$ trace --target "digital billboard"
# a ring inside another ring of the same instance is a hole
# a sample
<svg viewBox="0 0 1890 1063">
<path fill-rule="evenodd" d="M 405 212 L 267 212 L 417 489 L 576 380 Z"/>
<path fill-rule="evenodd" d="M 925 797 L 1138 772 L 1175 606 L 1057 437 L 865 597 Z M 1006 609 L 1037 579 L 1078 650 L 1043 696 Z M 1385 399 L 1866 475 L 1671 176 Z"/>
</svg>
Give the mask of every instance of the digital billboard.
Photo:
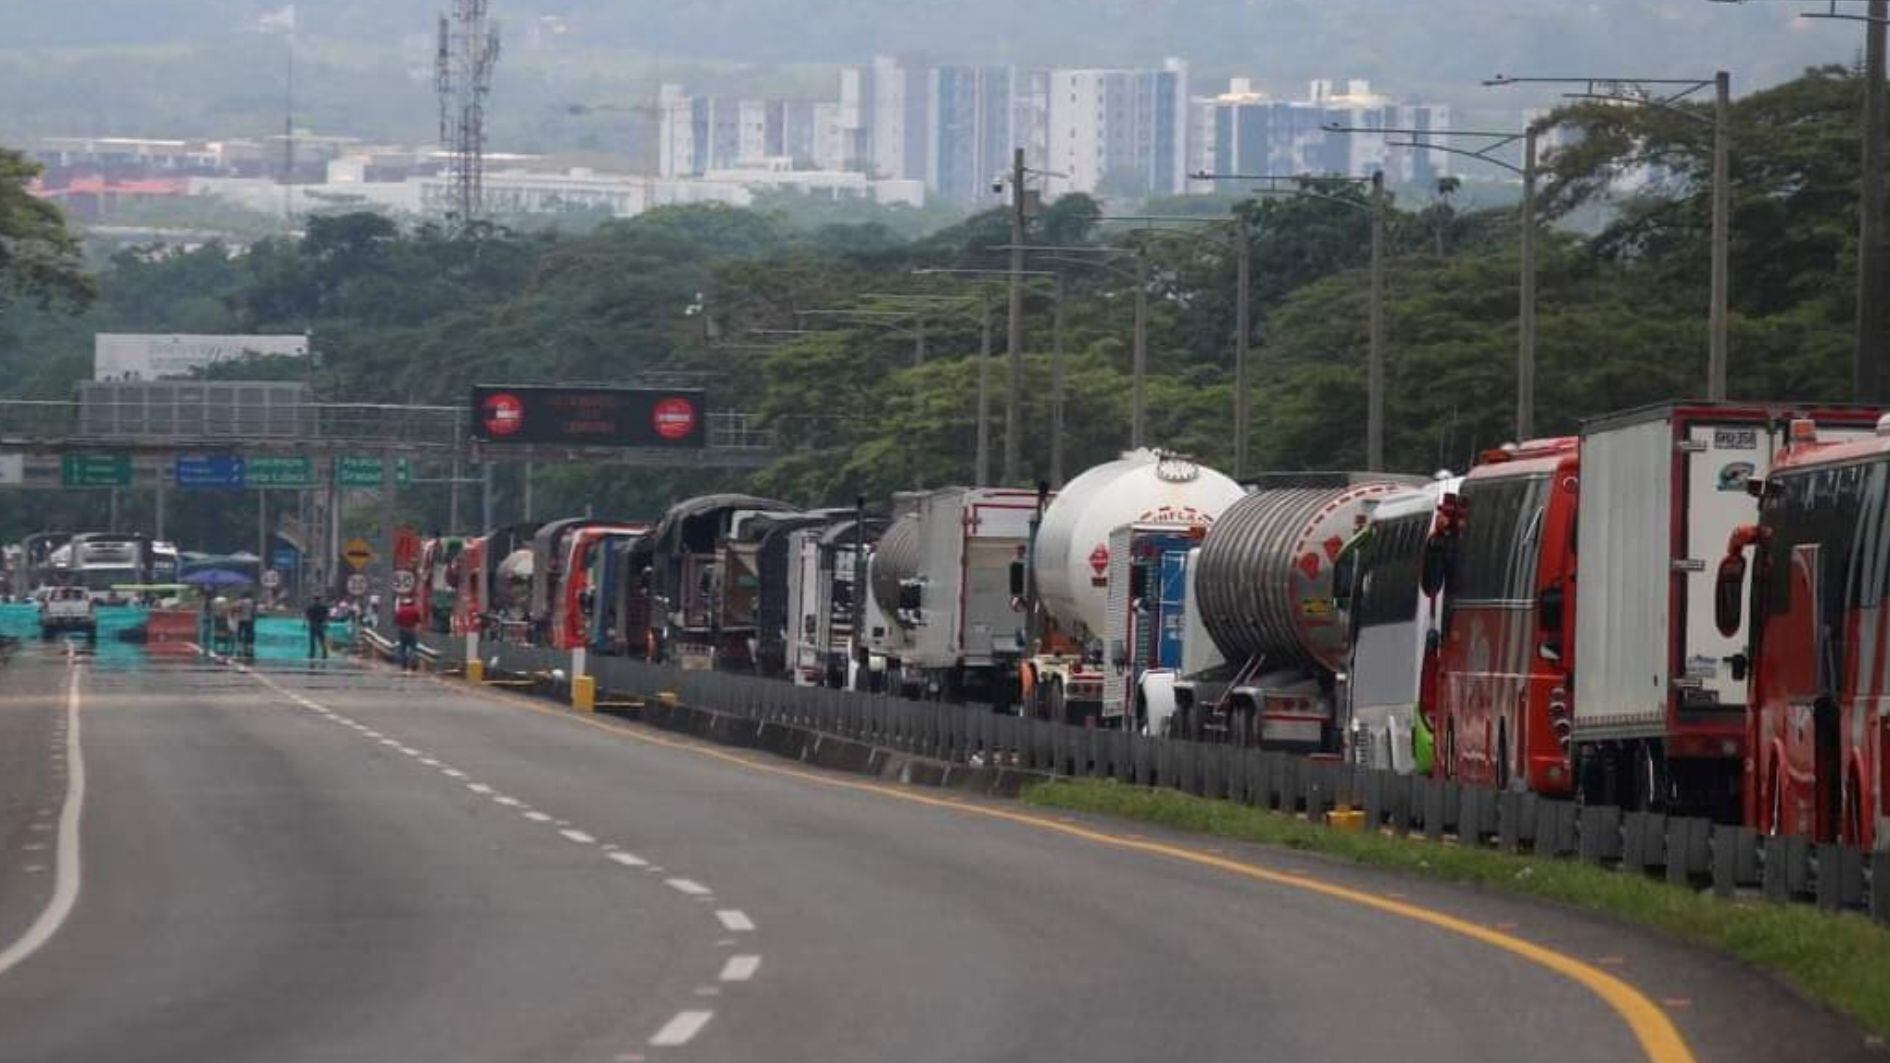
<svg viewBox="0 0 1890 1063">
<path fill-rule="evenodd" d="M 706 445 L 705 393 L 699 390 L 549 386 L 475 386 L 471 401 L 471 433 L 474 440 L 489 444 L 620 447 L 700 448 Z"/>
</svg>

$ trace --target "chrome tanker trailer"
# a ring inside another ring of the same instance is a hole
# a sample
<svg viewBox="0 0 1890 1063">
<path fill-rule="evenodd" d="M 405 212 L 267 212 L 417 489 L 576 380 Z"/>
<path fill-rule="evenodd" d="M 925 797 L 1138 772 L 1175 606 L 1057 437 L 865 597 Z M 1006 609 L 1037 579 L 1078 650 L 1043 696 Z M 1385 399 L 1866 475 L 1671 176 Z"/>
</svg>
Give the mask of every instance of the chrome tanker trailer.
<svg viewBox="0 0 1890 1063">
<path fill-rule="evenodd" d="M 1270 476 L 1255 483 L 1255 491 L 1225 510 L 1192 556 L 1184 630 L 1206 631 L 1214 653 L 1185 655 L 1197 669 L 1174 683 L 1175 711 L 1168 728 L 1173 735 L 1308 752 L 1339 752 L 1343 727 L 1335 708 L 1335 676 L 1348 660 L 1350 630 L 1335 601 L 1335 570 L 1347 543 L 1364 526 L 1370 502 L 1423 481 L 1375 474 L 1319 473 Z"/>
</svg>

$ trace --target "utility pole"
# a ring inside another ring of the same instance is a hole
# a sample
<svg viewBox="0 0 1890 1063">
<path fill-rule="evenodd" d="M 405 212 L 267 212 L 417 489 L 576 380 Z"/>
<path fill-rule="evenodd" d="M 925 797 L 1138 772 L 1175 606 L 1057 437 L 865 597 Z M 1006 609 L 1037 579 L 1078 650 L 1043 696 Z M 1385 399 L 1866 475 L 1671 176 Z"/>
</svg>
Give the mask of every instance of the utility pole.
<svg viewBox="0 0 1890 1063">
<path fill-rule="evenodd" d="M 1383 171 L 1372 173 L 1371 188 L 1371 253 L 1369 327 L 1367 441 L 1367 471 L 1377 472 L 1384 468 L 1384 407 L 1385 403 L 1384 290 L 1385 194 Z"/>
<path fill-rule="evenodd" d="M 1014 148 L 1010 180 L 1011 194 L 1007 340 L 1009 383 L 1006 405 L 1006 422 L 1002 482 L 1013 487 L 1019 482 L 1022 426 L 1023 374 L 1022 353 L 1023 276 L 1026 215 L 1026 202 L 1024 148 Z"/>
<path fill-rule="evenodd" d="M 1250 382 L 1248 377 L 1251 335 L 1251 217 L 1243 204 L 1237 207 L 1235 232 L 1237 269 L 1233 472 L 1237 481 L 1244 475 L 1249 439 Z"/>
<path fill-rule="evenodd" d="M 1520 290 L 1516 430 L 1518 442 L 1532 438 L 1534 433 L 1536 350 L 1536 298 L 1537 276 L 1536 249 L 1536 194 L 1538 129 L 1532 122 L 1525 131 L 1522 174 L 1523 192 L 1520 219 Z"/>
<path fill-rule="evenodd" d="M 1054 487 L 1060 488 L 1064 482 L 1065 367 L 1064 347 L 1066 282 L 1062 273 L 1058 272 L 1055 278 L 1055 291 L 1053 313 L 1052 366 L 1052 397 L 1051 473 L 1050 480 Z"/>
<path fill-rule="evenodd" d="M 1886 21 L 1890 19 L 1890 7 L 1885 0 L 1870 0 L 1866 21 L 1866 36 L 1858 283 L 1853 371 L 1853 398 L 1865 404 L 1877 401 L 1880 395 L 1883 348 L 1884 302 L 1890 294 L 1885 291 L 1884 202 L 1886 37 Z"/>
<path fill-rule="evenodd" d="M 1132 358 L 1132 406 L 1131 449 L 1141 449 L 1146 443 L 1146 377 L 1147 363 L 1146 340 L 1148 272 L 1146 255 L 1139 247 L 1135 254 L 1135 283 L 1133 353 Z"/>
<path fill-rule="evenodd" d="M 923 315 L 915 317 L 914 334 L 915 347 L 914 352 L 914 367 L 923 366 L 926 360 L 927 352 L 927 341 L 925 319 Z"/>
<path fill-rule="evenodd" d="M 989 447 L 990 425 L 989 377 L 992 342 L 991 308 L 988 293 L 980 292 L 980 349 L 978 359 L 976 398 L 976 438 L 974 487 L 986 487 L 989 482 Z"/>
<path fill-rule="evenodd" d="M 1730 117 L 1730 74 L 1722 69 L 1715 74 L 1712 211 L 1711 294 L 1709 331 L 1708 398 L 1715 401 L 1727 398 L 1728 348 L 1730 184 L 1729 161 Z"/>
</svg>

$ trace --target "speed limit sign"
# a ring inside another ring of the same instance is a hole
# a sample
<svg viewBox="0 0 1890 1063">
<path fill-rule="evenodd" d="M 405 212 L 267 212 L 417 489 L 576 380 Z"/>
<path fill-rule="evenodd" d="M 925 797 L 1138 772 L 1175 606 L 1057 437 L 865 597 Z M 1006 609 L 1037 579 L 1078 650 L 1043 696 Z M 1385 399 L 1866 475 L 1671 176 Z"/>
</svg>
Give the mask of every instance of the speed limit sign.
<svg viewBox="0 0 1890 1063">
<path fill-rule="evenodd" d="M 392 584 L 394 592 L 399 595 L 409 595 L 415 590 L 417 583 L 415 575 L 412 571 L 402 569 L 393 572 Z"/>
<path fill-rule="evenodd" d="M 346 590 L 352 596 L 358 597 L 365 594 L 368 589 L 368 579 L 366 575 L 359 573 L 355 573 L 348 576 L 346 582 Z"/>
<path fill-rule="evenodd" d="M 264 588 L 273 590 L 279 588 L 282 582 L 282 575 L 278 570 L 270 569 L 261 574 L 261 584 Z"/>
</svg>

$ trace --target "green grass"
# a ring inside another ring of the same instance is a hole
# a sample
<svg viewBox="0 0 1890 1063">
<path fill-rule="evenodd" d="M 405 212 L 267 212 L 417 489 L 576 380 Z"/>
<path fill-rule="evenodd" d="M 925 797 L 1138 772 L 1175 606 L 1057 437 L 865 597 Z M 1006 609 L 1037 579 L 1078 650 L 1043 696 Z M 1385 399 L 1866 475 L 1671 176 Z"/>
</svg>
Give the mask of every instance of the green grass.
<svg viewBox="0 0 1890 1063">
<path fill-rule="evenodd" d="M 1566 860 L 1553 860 L 1372 833 L 1345 833 L 1251 806 L 1104 781 L 1083 780 L 1043 783 L 1027 791 L 1022 800 L 1031 805 L 1114 816 L 1181 830 L 1335 856 L 1362 864 L 1537 898 L 1603 914 L 1664 933 L 1683 942 L 1721 951 L 1759 969 L 1778 974 L 1808 997 L 1854 1017 L 1875 1035 L 1890 1036 L 1890 929 L 1853 914 L 1831 914 L 1806 906 L 1725 900 L 1651 879 Z"/>
</svg>

